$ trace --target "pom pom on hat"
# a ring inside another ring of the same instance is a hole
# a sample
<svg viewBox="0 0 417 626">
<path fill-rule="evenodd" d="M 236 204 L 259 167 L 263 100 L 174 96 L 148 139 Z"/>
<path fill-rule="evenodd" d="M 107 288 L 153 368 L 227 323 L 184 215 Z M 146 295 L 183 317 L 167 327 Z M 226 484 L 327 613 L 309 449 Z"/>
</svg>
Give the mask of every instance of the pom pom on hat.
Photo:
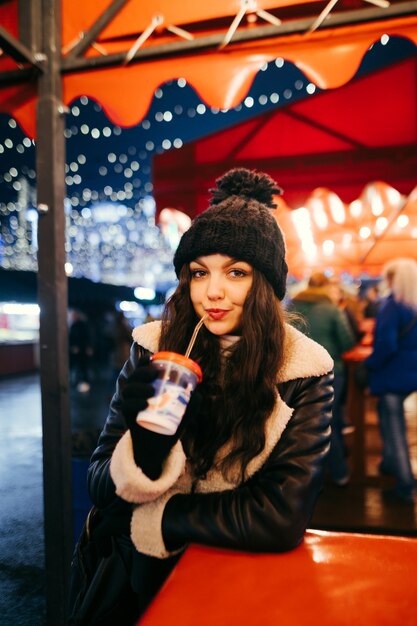
<svg viewBox="0 0 417 626">
<path fill-rule="evenodd" d="M 238 260 L 246 261 L 262 272 L 273 287 L 276 294 L 280 300 L 284 299 L 288 269 L 285 259 L 285 245 L 282 233 L 270 209 L 275 207 L 272 195 L 280 194 L 281 190 L 269 175 L 242 168 L 237 168 L 229 171 L 217 180 L 217 187 L 210 190 L 212 196 L 209 208 L 194 219 L 190 227 L 182 237 L 174 257 L 174 267 L 178 277 L 183 265 L 199 257 L 214 254 L 224 254 Z"/>
<path fill-rule="evenodd" d="M 251 198 L 263 204 L 269 208 L 276 208 L 276 204 L 273 201 L 273 194 L 280 195 L 282 191 L 271 177 L 264 173 L 259 173 L 242 168 L 237 168 L 229 171 L 216 181 L 218 187 L 210 189 L 212 195 L 210 206 L 219 204 L 224 200 L 234 195 L 249 199 Z"/>
</svg>

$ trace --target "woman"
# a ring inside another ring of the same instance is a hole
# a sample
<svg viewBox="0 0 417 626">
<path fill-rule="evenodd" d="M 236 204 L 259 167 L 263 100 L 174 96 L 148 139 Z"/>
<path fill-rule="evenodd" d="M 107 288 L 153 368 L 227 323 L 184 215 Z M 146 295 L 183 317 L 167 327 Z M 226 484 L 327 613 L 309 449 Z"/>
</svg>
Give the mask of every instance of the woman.
<svg viewBox="0 0 417 626">
<path fill-rule="evenodd" d="M 383 447 L 380 467 L 381 473 L 391 475 L 397 480 L 394 489 L 383 493 L 388 498 L 413 504 L 415 491 L 415 482 L 411 466 L 404 409 L 404 401 L 409 394 L 417 390 L 417 262 L 413 259 L 399 258 L 390 262 L 384 267 L 383 275 L 391 292 L 377 312 L 372 354 L 364 361 L 369 371 L 369 385 L 372 394 L 378 396 L 378 413 Z"/>
<path fill-rule="evenodd" d="M 283 236 L 271 211 L 273 194 L 281 192 L 269 176 L 237 168 L 218 179 L 209 208 L 197 217 L 183 236 L 173 259 L 179 282 L 176 291 L 167 304 L 162 321 L 152 322 L 135 329 L 131 354 L 120 375 L 107 420 L 89 469 L 89 487 L 92 500 L 103 512 L 110 533 L 130 532 L 134 547 L 132 582 L 138 596 L 138 613 L 142 611 L 188 544 L 192 543 L 255 552 L 278 552 L 293 549 L 301 542 L 322 485 L 323 472 L 329 448 L 332 399 L 333 362 L 326 350 L 284 322 L 282 303 L 285 293 L 287 269 Z M 158 435 L 137 425 L 135 417 L 153 394 L 152 380 L 157 376 L 148 356 L 159 350 L 171 350 L 184 354 L 195 326 L 204 313 L 208 315 L 198 335 L 190 356 L 202 367 L 203 380 L 192 397 L 177 435 Z"/>
</svg>

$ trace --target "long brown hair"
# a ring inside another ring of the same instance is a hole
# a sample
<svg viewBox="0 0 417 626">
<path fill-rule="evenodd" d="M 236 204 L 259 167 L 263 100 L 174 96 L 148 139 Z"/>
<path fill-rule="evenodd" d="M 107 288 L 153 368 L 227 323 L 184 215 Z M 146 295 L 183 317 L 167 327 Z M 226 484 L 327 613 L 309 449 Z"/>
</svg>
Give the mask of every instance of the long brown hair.
<svg viewBox="0 0 417 626">
<path fill-rule="evenodd" d="M 270 284 L 260 272 L 254 269 L 253 284 L 244 304 L 240 339 L 232 347 L 225 362 L 222 358 L 219 337 L 212 334 L 203 326 L 198 335 L 190 356 L 199 363 L 203 371 L 203 381 L 200 386 L 204 401 L 200 415 L 190 422 L 182 439 L 185 450 L 197 476 L 203 477 L 212 466 L 217 453 L 222 446 L 228 443 L 228 452 L 220 461 L 219 466 L 225 477 L 238 461 L 242 480 L 249 461 L 261 451 L 265 444 L 265 423 L 275 403 L 277 378 L 284 361 L 285 324 L 283 308 Z M 184 354 L 198 319 L 191 302 L 189 285 L 191 277 L 188 265 L 184 265 L 180 274 L 178 287 L 166 305 L 162 320 L 162 327 L 159 350 L 174 350 Z"/>
</svg>

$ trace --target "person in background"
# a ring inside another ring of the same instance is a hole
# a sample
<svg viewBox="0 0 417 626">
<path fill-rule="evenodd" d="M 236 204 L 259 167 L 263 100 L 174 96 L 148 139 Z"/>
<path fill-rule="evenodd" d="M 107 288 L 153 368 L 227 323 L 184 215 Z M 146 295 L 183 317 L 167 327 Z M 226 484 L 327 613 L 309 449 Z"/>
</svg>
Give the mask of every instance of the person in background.
<svg viewBox="0 0 417 626">
<path fill-rule="evenodd" d="M 369 319 L 375 318 L 378 312 L 381 303 L 379 291 L 377 285 L 370 285 L 366 290 L 363 299 L 363 306 L 362 313 L 364 318 Z"/>
<path fill-rule="evenodd" d="M 73 309 L 69 311 L 69 355 L 70 377 L 72 383 L 80 393 L 87 393 L 90 389 L 90 375 L 89 371 L 91 359 L 93 352 L 90 329 L 87 317 L 83 312 L 77 309 Z"/>
<path fill-rule="evenodd" d="M 379 397 L 377 406 L 383 446 L 380 468 L 381 473 L 393 476 L 397 480 L 393 490 L 388 490 L 384 494 L 387 498 L 412 504 L 415 496 L 415 481 L 411 465 L 404 408 L 404 402 L 408 395 L 417 390 L 417 261 L 409 258 L 398 258 L 389 262 L 383 269 L 383 275 L 390 291 L 377 313 L 372 354 L 366 359 L 365 363 L 369 371 L 369 384 L 371 393 Z"/>
<path fill-rule="evenodd" d="M 330 443 L 333 370 L 332 358 L 324 348 L 287 323 L 282 303 L 286 288 L 287 269 L 283 236 L 271 211 L 274 195 L 280 191 L 270 176 L 241 168 L 230 171 L 217 180 L 209 208 L 197 217 L 181 239 L 173 260 L 179 283 L 166 305 L 162 319 L 136 328 L 130 356 L 119 376 L 109 414 L 88 471 L 89 494 L 103 515 L 101 538 L 130 535 L 133 545 L 132 583 L 137 599 L 135 618 L 142 612 L 189 543 L 253 552 L 283 552 L 300 545 L 320 492 Z M 202 368 L 204 379 L 193 394 L 177 434 L 163 435 L 147 430 L 135 421 L 139 411 L 146 410 L 157 372 L 149 357 L 159 349 L 185 353 L 197 322 L 207 314 L 190 355 Z"/>
<path fill-rule="evenodd" d="M 345 289 L 339 286 L 339 296 L 336 302 L 338 306 L 344 313 L 357 343 L 361 341 L 365 334 L 360 325 L 361 316 L 358 298 L 350 293 Z"/>
<path fill-rule="evenodd" d="M 306 325 L 306 334 L 315 341 L 326 348 L 334 360 L 334 396 L 332 430 L 331 447 L 329 458 L 329 470 L 331 479 L 336 486 L 345 486 L 349 481 L 349 470 L 346 455 L 343 432 L 345 427 L 344 412 L 344 405 L 347 381 L 346 370 L 342 355 L 358 342 L 343 310 L 339 309 L 340 290 L 337 284 L 320 271 L 311 275 L 306 289 L 295 295 L 289 305 L 290 310 L 300 314 Z"/>
<path fill-rule="evenodd" d="M 123 311 L 115 311 L 114 318 L 114 322 L 111 329 L 112 351 L 111 361 L 114 374 L 116 380 L 121 369 L 129 357 L 132 340 L 132 334 L 133 328 Z"/>
</svg>

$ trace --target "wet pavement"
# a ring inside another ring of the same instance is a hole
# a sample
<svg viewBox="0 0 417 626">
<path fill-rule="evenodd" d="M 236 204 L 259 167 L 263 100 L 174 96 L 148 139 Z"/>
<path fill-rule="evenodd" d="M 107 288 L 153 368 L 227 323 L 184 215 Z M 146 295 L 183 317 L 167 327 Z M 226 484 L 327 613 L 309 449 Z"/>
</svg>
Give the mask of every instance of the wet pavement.
<svg viewBox="0 0 417 626">
<path fill-rule="evenodd" d="M 30 375 L 11 379 L 0 379 L 0 441 L 1 451 L 0 476 L 0 623 L 6 626 L 39 626 L 45 623 L 44 581 L 43 495 L 42 482 L 42 450 L 41 409 L 38 377 Z"/>
<path fill-rule="evenodd" d="M 39 375 L 35 373 L 11 378 L 0 378 L 0 603 L 0 625 L 5 626 L 44 626 L 46 612 L 44 590 L 44 553 L 42 443 L 41 402 Z M 83 478 L 88 460 L 88 452 L 94 446 L 97 435 L 105 419 L 111 390 L 110 374 L 106 372 L 95 376 L 89 393 L 82 394 L 73 389 L 71 393 L 71 412 L 73 436 L 73 481 L 79 482 L 78 493 L 74 496 L 78 509 L 75 516 L 75 535 L 84 515 L 83 508 L 89 505 Z"/>
</svg>

